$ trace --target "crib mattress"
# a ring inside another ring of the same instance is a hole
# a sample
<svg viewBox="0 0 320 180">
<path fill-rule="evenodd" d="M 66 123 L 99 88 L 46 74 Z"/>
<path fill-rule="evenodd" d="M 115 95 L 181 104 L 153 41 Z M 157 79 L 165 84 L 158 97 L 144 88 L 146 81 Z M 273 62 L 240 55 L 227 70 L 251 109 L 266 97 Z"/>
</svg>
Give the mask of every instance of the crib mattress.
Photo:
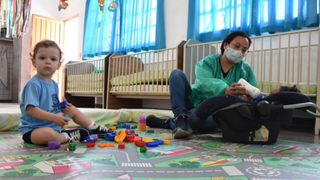
<svg viewBox="0 0 320 180">
<path fill-rule="evenodd" d="M 149 93 L 153 95 L 159 95 L 168 94 L 169 96 L 169 86 L 167 85 L 156 85 L 148 84 L 144 84 L 142 85 L 137 85 L 119 86 L 113 86 L 110 91 L 111 93 L 118 94 L 124 93 L 129 94 L 144 94 Z"/>
<path fill-rule="evenodd" d="M 169 70 L 150 71 L 147 71 L 139 72 L 127 75 L 118 76 L 111 79 L 110 82 L 113 85 L 122 85 L 141 84 L 147 84 L 156 83 L 161 84 L 158 82 L 162 82 L 162 84 L 168 84 L 168 80 L 172 71 L 172 69 L 167 69 Z"/>
<path fill-rule="evenodd" d="M 124 111 L 130 113 L 130 122 L 138 123 L 139 118 L 142 117 L 146 117 L 151 114 L 157 116 L 155 117 L 166 118 L 173 118 L 174 116 L 171 110 L 166 110 L 148 109 L 124 109 L 124 108 L 119 110 Z"/>
<path fill-rule="evenodd" d="M 103 91 L 103 73 L 97 73 L 95 74 L 74 75 L 68 75 L 67 90 L 67 92 L 98 92 L 102 93 Z"/>
<path fill-rule="evenodd" d="M 173 116 L 171 111 L 167 110 L 142 109 L 125 109 L 115 110 L 107 109 L 85 108 L 80 108 L 78 109 L 93 121 L 100 125 L 106 125 L 112 123 L 118 123 L 125 122 L 123 123 L 132 122 L 138 122 L 139 117 L 145 117 L 151 114 L 161 117 L 165 117 L 166 116 L 171 117 Z M 21 114 L 19 107 L 4 108 L 0 108 L 0 131 L 13 130 L 17 130 L 20 122 L 20 118 Z M 66 128 L 79 126 L 72 121 L 70 121 L 69 125 L 65 126 Z"/>
<path fill-rule="evenodd" d="M 107 124 L 117 122 L 129 122 L 131 118 L 130 117 L 130 112 L 115 110 L 103 109 L 83 108 L 79 108 L 79 110 L 92 120 L 96 122 L 98 124 Z M 1 108 L 0 111 L 0 131 L 9 130 L 17 130 L 17 128 L 20 122 L 19 118 L 20 120 L 21 113 L 19 108 Z M 70 121 L 69 125 L 65 126 L 66 127 L 74 127 L 78 126 L 72 121 Z"/>
</svg>

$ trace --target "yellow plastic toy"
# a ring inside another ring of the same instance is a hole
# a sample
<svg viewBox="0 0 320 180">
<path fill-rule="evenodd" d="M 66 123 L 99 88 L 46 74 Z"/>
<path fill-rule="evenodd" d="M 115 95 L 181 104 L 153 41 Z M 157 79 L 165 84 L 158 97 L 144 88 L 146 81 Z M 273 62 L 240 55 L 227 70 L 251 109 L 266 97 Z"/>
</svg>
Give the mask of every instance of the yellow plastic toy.
<svg viewBox="0 0 320 180">
<path fill-rule="evenodd" d="M 170 145 L 171 143 L 171 141 L 169 140 L 163 140 L 163 144 L 166 145 Z"/>
<path fill-rule="evenodd" d="M 122 142 L 123 142 L 127 134 L 126 133 L 124 130 L 119 131 L 119 133 L 117 136 L 116 135 L 114 139 L 117 143 Z"/>
</svg>

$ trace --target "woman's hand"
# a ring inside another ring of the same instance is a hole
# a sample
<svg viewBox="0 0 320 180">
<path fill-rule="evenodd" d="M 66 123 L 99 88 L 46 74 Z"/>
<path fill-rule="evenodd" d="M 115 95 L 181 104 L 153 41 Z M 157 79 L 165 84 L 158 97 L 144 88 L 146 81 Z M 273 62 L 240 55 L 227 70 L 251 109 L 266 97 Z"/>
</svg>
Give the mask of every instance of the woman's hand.
<svg viewBox="0 0 320 180">
<path fill-rule="evenodd" d="M 241 95 L 245 95 L 247 92 L 245 87 L 243 87 L 241 83 L 233 83 L 231 86 L 225 89 L 225 94 L 228 95 L 226 94 L 238 96 Z"/>
<path fill-rule="evenodd" d="M 249 101 L 253 101 L 253 99 L 250 95 L 246 94 L 244 94 L 241 98 L 241 99 Z"/>
</svg>

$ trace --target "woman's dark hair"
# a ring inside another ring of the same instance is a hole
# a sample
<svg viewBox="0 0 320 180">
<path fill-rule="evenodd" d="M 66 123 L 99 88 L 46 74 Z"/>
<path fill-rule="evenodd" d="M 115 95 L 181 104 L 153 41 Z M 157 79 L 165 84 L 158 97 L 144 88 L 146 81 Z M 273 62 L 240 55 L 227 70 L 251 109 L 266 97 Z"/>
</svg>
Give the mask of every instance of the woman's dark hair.
<svg viewBox="0 0 320 180">
<path fill-rule="evenodd" d="M 291 86 L 293 87 L 287 86 L 280 86 L 280 92 L 285 91 L 289 91 L 302 93 L 300 91 L 296 86 L 296 85 Z"/>
<path fill-rule="evenodd" d="M 251 44 L 251 40 L 247 34 L 241 31 L 235 31 L 231 33 L 230 33 L 223 41 L 220 48 L 221 52 L 222 56 L 223 55 L 225 48 L 224 50 L 224 45 L 225 43 L 230 44 L 232 40 L 238 36 L 241 36 L 247 38 L 249 42 L 249 47 L 247 48 L 249 48 Z"/>
</svg>

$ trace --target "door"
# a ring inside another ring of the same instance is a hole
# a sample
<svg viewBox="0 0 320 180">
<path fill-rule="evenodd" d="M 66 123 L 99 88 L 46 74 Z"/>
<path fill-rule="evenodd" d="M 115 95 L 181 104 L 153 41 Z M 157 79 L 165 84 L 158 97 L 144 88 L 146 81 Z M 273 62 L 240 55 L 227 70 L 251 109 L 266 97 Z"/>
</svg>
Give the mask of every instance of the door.
<svg viewBox="0 0 320 180">
<path fill-rule="evenodd" d="M 32 28 L 31 26 L 32 36 L 31 47 L 33 48 L 36 43 L 42 40 L 48 39 L 51 40 L 55 41 L 60 47 L 63 52 L 64 46 L 64 38 L 63 40 L 64 34 L 64 22 L 56 19 L 53 19 L 33 14 L 32 19 Z M 55 72 L 55 73 L 52 78 L 54 80 L 58 83 L 59 87 L 59 92 L 60 92 L 59 96 L 62 97 L 61 95 L 64 94 L 62 87 L 63 79 L 63 66 L 61 66 L 61 68 Z M 29 74 L 30 78 L 37 73 L 35 69 L 32 65 L 32 63 L 30 63 L 29 70 Z"/>
</svg>

